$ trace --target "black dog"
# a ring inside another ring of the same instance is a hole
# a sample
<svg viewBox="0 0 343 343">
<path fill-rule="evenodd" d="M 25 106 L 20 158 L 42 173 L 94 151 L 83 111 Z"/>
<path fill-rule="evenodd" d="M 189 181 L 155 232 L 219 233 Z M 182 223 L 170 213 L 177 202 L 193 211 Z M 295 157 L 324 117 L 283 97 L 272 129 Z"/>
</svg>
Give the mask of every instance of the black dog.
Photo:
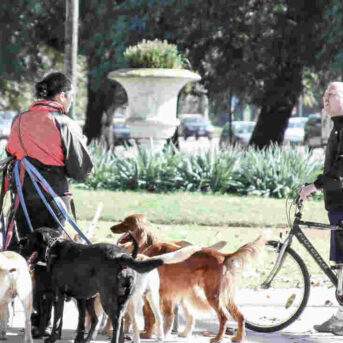
<svg viewBox="0 0 343 343">
<path fill-rule="evenodd" d="M 33 272 L 35 281 L 34 280 L 33 295 L 34 307 L 37 312 L 32 314 L 31 318 L 32 326 L 32 338 L 41 338 L 47 335 L 46 331 L 45 331 L 49 324 L 51 316 L 52 304 L 53 304 L 54 296 L 51 281 L 51 274 L 47 271 L 47 267 L 45 263 L 38 262 L 34 266 Z M 60 338 L 61 334 L 61 330 L 62 322 L 61 325 L 58 329 Z"/>
<path fill-rule="evenodd" d="M 61 323 L 63 313 L 64 297 L 72 297 L 76 299 L 79 313 L 79 318 L 76 337 L 74 342 L 89 342 L 96 326 L 98 320 L 93 307 L 95 294 L 99 293 L 103 307 L 107 315 L 112 318 L 113 330 L 112 343 L 118 343 L 122 330 L 121 324 L 128 300 L 134 291 L 136 272 L 143 273 L 163 265 L 163 260 L 136 261 L 133 257 L 137 254 L 138 246 L 136 245 L 132 256 L 124 249 L 112 244 L 103 244 L 85 245 L 61 238 L 60 233 L 48 228 L 39 228 L 28 236 L 28 247 L 32 252 L 37 251 L 37 259 L 46 263 L 51 274 L 52 287 L 54 291 L 54 321 L 51 335 L 45 342 L 54 342 L 59 336 L 58 328 Z M 86 339 L 84 339 L 85 323 L 85 314 L 86 308 L 91 318 L 91 327 Z"/>
</svg>

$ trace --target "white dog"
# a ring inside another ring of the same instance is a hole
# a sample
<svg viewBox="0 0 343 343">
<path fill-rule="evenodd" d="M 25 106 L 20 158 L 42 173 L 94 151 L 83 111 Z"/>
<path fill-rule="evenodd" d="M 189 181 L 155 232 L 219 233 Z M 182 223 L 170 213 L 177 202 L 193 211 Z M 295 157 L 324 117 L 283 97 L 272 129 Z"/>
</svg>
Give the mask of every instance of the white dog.
<svg viewBox="0 0 343 343">
<path fill-rule="evenodd" d="M 156 332 L 158 341 L 164 341 L 163 317 L 160 311 L 160 299 L 159 295 L 160 281 L 158 270 L 156 268 L 150 272 L 137 275 L 136 284 L 134 292 L 131 299 L 129 300 L 125 317 L 126 320 L 129 319 L 129 323 L 132 324 L 133 330 L 133 343 L 140 343 L 140 336 L 136 317 L 139 307 L 143 305 L 141 301 L 143 297 L 148 301 L 155 317 L 156 323 Z M 171 264 L 183 262 L 185 260 L 195 253 L 201 250 L 202 248 L 198 246 L 189 246 L 176 251 L 163 254 L 158 256 L 150 257 L 140 254 L 137 255 L 137 260 L 143 260 L 162 259 L 165 264 Z M 109 331 L 109 327 L 105 330 Z"/>
<path fill-rule="evenodd" d="M 158 270 L 156 268 L 150 272 L 141 274 L 137 274 L 135 289 L 131 299 L 129 300 L 125 317 L 125 324 L 124 333 L 128 330 L 129 325 L 132 324 L 133 330 L 133 343 L 140 343 L 140 339 L 139 330 L 136 317 L 139 307 L 143 305 L 141 301 L 143 297 L 148 301 L 154 314 L 156 321 L 156 332 L 158 341 L 164 341 L 163 317 L 160 311 L 160 300 L 159 296 L 160 280 Z M 158 256 L 150 257 L 140 254 L 137 255 L 137 260 L 145 260 L 162 259 L 165 264 L 172 264 L 181 262 L 187 259 L 192 255 L 202 249 L 200 246 L 189 246 L 176 251 L 163 254 Z M 99 296 L 96 297 L 95 304 L 95 311 L 98 317 L 104 315 Z M 111 329 L 112 329 L 111 320 L 107 320 L 106 326 L 103 330 L 105 335 L 110 335 Z M 93 340 L 96 338 L 97 332 L 96 330 L 93 335 Z"/>
<path fill-rule="evenodd" d="M 31 332 L 32 297 L 32 282 L 27 263 L 23 257 L 17 253 L 10 251 L 6 251 L 4 252 L 0 252 L 0 340 L 5 340 L 7 331 L 9 314 L 8 309 L 8 305 L 17 295 L 21 302 L 24 310 L 25 318 L 24 343 L 33 343 Z"/>
</svg>

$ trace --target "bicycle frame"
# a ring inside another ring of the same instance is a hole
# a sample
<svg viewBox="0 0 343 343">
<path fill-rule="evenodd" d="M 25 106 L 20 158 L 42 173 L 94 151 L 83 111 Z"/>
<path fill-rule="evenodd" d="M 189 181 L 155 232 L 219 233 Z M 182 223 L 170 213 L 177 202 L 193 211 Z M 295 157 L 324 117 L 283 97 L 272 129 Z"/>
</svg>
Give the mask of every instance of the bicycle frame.
<svg viewBox="0 0 343 343">
<path fill-rule="evenodd" d="M 265 268 L 265 272 L 258 276 L 260 280 L 253 280 L 251 283 L 252 286 L 260 285 L 257 290 L 261 290 L 261 295 L 255 294 L 251 292 L 251 299 L 257 299 L 255 303 L 252 301 L 247 303 L 246 312 L 246 326 L 250 329 L 259 332 L 274 332 L 282 329 L 295 322 L 299 317 L 305 308 L 309 300 L 311 286 L 309 273 L 305 262 L 296 250 L 291 247 L 294 238 L 296 238 L 332 283 L 335 288 L 336 301 L 343 306 L 343 262 L 337 263 L 333 266 L 326 262 L 321 255 L 306 236 L 304 228 L 310 228 L 322 230 L 343 230 L 341 224 L 335 225 L 306 221 L 302 221 L 302 213 L 303 205 L 299 195 L 290 206 L 286 203 L 287 218 L 290 227 L 288 231 L 284 236 L 280 236 L 280 240 L 272 240 L 266 243 L 266 254 L 263 260 Z M 250 308 L 254 306 L 260 306 L 261 301 L 266 309 L 266 315 L 261 315 L 256 311 L 251 311 L 251 318 L 250 315 Z M 290 217 L 294 207 L 292 206 L 296 206 L 292 223 Z M 243 295 L 249 298 L 249 292 Z"/>
<path fill-rule="evenodd" d="M 324 273 L 330 280 L 337 289 L 338 283 L 338 279 L 336 275 L 332 270 L 330 266 L 326 263 L 317 250 L 312 244 L 301 229 L 300 226 L 305 226 L 309 228 L 314 228 L 322 230 L 342 230 L 342 227 L 320 223 L 304 221 L 301 220 L 301 209 L 302 205 L 298 205 L 298 211 L 295 216 L 295 220 L 294 221 L 291 229 L 286 239 L 282 244 L 280 241 L 281 247 L 280 252 L 278 258 L 272 271 L 265 281 L 261 284 L 262 288 L 269 288 L 270 284 L 279 270 L 282 266 L 285 253 L 287 247 L 291 245 L 294 235 L 297 239 L 305 248 Z"/>
<path fill-rule="evenodd" d="M 305 235 L 303 231 L 301 230 L 300 225 L 305 226 L 309 228 L 314 227 L 317 229 L 326 230 L 343 230 L 339 227 L 326 224 L 311 222 L 306 222 L 299 220 L 300 221 L 295 220 L 291 232 L 305 248 L 315 261 L 321 269 L 327 276 L 336 288 L 338 284 L 338 279 L 336 275 L 332 270 L 330 266 L 326 263 L 317 250 L 308 239 Z"/>
</svg>

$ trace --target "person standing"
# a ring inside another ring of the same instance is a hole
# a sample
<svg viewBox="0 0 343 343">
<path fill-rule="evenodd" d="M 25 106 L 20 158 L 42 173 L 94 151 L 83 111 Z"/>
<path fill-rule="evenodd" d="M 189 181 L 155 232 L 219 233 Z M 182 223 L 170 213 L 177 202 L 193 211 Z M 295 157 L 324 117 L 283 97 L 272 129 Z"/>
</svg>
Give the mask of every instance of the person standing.
<svg viewBox="0 0 343 343">
<path fill-rule="evenodd" d="M 47 181 L 56 194 L 62 199 L 66 209 L 70 209 L 71 194 L 69 188 L 69 178 L 79 181 L 83 180 L 92 172 L 93 164 L 80 127 L 67 115 L 73 100 L 73 92 L 71 80 L 59 72 L 54 72 L 49 74 L 35 85 L 36 96 L 39 100 L 33 103 L 29 109 L 14 118 L 6 149 L 8 154 L 12 156 L 17 160 L 27 159 L 40 173 Z M 44 204 L 27 173 L 25 173 L 22 190 L 27 210 L 33 230 L 44 226 L 58 230 L 59 226 Z M 17 251 L 25 255 L 21 250 L 20 242 L 24 240 L 31 231 L 21 204 L 17 208 L 15 215 L 16 228 L 7 250 Z M 43 189 L 41 190 L 63 226 L 65 222 L 65 218 L 54 202 L 50 194 Z M 38 302 L 41 300 L 34 296 L 34 303 L 35 315 L 33 315 L 33 331 L 38 330 L 40 317 Z M 35 282 L 40 282 L 38 277 Z M 33 337 L 38 337 L 36 332 Z M 48 324 L 44 322 L 44 328 Z"/>
<path fill-rule="evenodd" d="M 55 72 L 50 74 L 35 85 L 37 101 L 26 111 L 14 118 L 11 131 L 6 148 L 7 152 L 18 160 L 26 158 L 34 165 L 64 202 L 68 209 L 71 197 L 70 195 L 68 177 L 81 182 L 92 172 L 93 164 L 80 128 L 67 114 L 72 103 L 73 93 L 71 81 L 62 73 Z M 48 211 L 39 196 L 29 177 L 26 173 L 23 185 L 23 194 L 33 228 L 44 226 L 58 229 L 58 225 Z M 13 236 L 8 250 L 17 250 L 19 241 L 30 233 L 21 205 L 16 212 L 17 235 Z M 64 220 L 52 201 L 51 204 L 58 214 L 59 220 Z"/>
<path fill-rule="evenodd" d="M 333 128 L 330 134 L 326 148 L 323 174 L 319 175 L 315 181 L 311 184 L 303 187 L 300 192 L 300 199 L 307 200 L 308 196 L 318 190 L 322 190 L 324 194 L 325 207 L 328 212 L 329 221 L 331 225 L 337 225 L 343 221 L 343 82 L 331 82 L 327 88 L 324 95 L 323 100 L 325 114 L 333 120 Z M 320 325 L 314 325 L 314 329 L 319 332 L 325 332 L 343 335 L 343 306 L 339 305 L 337 313 Z M 336 263 L 343 263 L 343 235 L 338 231 L 331 231 L 330 246 L 330 260 Z"/>
</svg>

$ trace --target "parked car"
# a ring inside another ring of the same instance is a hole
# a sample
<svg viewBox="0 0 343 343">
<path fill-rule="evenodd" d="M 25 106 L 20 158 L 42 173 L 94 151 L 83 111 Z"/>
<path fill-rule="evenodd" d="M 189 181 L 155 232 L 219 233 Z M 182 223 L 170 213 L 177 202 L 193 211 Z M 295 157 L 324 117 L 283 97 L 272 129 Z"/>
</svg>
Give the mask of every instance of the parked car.
<svg viewBox="0 0 343 343">
<path fill-rule="evenodd" d="M 317 148 L 323 146 L 322 133 L 321 115 L 320 113 L 316 113 L 314 114 L 310 114 L 304 128 L 304 142 L 303 140 L 304 145 L 306 145 L 310 148 Z"/>
<path fill-rule="evenodd" d="M 113 140 L 116 145 L 126 143 L 124 142 L 128 143 L 130 138 L 131 138 L 130 129 L 125 123 L 125 121 L 117 121 L 113 123 Z"/>
<path fill-rule="evenodd" d="M 125 121 L 125 115 L 122 113 L 117 112 L 115 113 L 114 113 L 113 117 L 113 121 L 116 122 L 121 122 Z"/>
<path fill-rule="evenodd" d="M 234 145 L 238 144 L 243 145 L 248 145 L 251 136 L 255 126 L 255 122 L 249 121 L 232 121 L 232 131 L 231 144 Z M 230 124 L 228 121 L 224 126 L 220 136 L 219 145 L 220 148 L 224 148 L 230 145 Z"/>
<path fill-rule="evenodd" d="M 304 127 L 308 119 L 307 117 L 293 117 L 289 119 L 288 126 L 285 132 L 284 139 L 284 143 L 297 144 L 302 144 L 304 140 Z"/>
<path fill-rule="evenodd" d="M 9 111 L 7 112 L 1 112 L 0 115 L 0 139 L 8 139 L 11 129 L 11 127 L 13 119 L 17 114 L 16 112 Z"/>
<path fill-rule="evenodd" d="M 214 129 L 212 125 L 209 120 L 200 115 L 190 115 L 181 119 L 181 123 L 179 129 L 179 136 L 181 137 L 183 136 L 185 140 L 189 137 L 193 136 L 197 139 L 200 137 L 206 137 L 211 140 L 213 136 Z"/>
</svg>

